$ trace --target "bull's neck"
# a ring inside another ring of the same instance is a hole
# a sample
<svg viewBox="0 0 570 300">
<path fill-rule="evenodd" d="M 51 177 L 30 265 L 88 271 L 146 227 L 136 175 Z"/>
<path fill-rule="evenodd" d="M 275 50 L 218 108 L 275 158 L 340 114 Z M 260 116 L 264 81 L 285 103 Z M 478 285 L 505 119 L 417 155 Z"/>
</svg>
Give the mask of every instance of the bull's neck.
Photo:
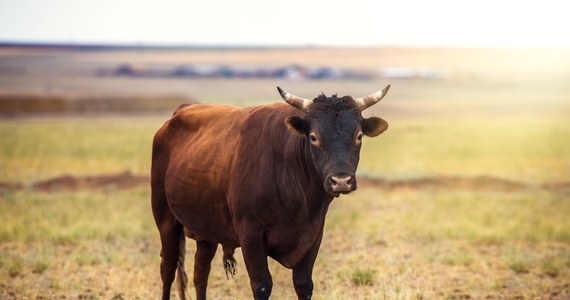
<svg viewBox="0 0 570 300">
<path fill-rule="evenodd" d="M 300 205 L 307 208 L 309 215 L 321 210 L 323 206 L 327 207 L 333 197 L 326 192 L 323 185 L 323 180 L 319 175 L 313 163 L 309 145 L 307 139 L 291 135 L 289 141 L 284 147 L 286 162 L 290 166 L 296 181 L 300 183 L 296 192 L 299 194 L 295 197 L 299 201 L 305 202 Z"/>
</svg>

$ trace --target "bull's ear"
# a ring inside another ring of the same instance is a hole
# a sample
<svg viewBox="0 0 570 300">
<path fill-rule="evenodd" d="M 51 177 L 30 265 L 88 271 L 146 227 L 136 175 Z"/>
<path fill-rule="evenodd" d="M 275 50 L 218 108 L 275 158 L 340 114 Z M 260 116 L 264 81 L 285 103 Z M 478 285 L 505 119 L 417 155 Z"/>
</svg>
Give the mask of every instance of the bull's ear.
<svg viewBox="0 0 570 300">
<path fill-rule="evenodd" d="M 302 136 L 305 136 L 307 131 L 307 126 L 306 121 L 301 118 L 302 117 L 294 116 L 290 116 L 284 122 L 288 130 L 294 134 Z"/>
<path fill-rule="evenodd" d="M 380 118 L 376 117 L 369 117 L 371 118 L 364 119 L 361 124 L 362 130 L 364 134 L 370 137 L 374 137 L 379 135 L 383 132 L 388 128 L 388 123 L 384 120 Z"/>
</svg>

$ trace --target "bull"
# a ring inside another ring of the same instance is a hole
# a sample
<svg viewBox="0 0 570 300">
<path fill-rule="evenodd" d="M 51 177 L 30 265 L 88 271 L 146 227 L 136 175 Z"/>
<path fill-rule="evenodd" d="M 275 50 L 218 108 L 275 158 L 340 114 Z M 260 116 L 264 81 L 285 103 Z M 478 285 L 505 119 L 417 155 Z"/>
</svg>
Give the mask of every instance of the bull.
<svg viewBox="0 0 570 300">
<path fill-rule="evenodd" d="M 342 97 L 320 95 L 312 100 L 301 98 L 277 88 L 285 102 L 244 108 L 229 106 L 200 104 L 180 106 L 154 136 L 152 154 L 151 183 L 151 199 L 154 218 L 159 231 L 162 245 L 160 271 L 163 287 L 162 299 L 169 299 L 172 285 L 177 273 L 180 298 L 186 299 L 187 276 L 184 267 L 186 237 L 196 240 L 193 281 L 197 299 L 205 299 L 211 262 L 220 244 L 223 250 L 223 265 L 227 275 L 235 275 L 234 249 L 241 247 L 254 299 L 268 299 L 272 290 L 272 279 L 266 258 L 271 257 L 285 267 L 291 269 L 294 288 L 299 299 L 311 299 L 313 290 L 312 271 L 321 243 L 327 210 L 332 200 L 357 189 L 356 173 L 363 136 L 376 137 L 388 128 L 388 122 L 378 117 L 364 118 L 360 112 L 380 101 L 389 90 L 389 85 L 382 90 L 362 98 Z"/>
</svg>

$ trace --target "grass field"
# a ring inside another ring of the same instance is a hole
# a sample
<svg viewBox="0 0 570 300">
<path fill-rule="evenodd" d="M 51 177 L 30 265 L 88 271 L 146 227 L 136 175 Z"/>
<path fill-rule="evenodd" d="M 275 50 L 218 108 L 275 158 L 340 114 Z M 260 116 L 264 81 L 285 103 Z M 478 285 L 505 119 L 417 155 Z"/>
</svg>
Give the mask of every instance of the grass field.
<svg viewBox="0 0 570 300">
<path fill-rule="evenodd" d="M 425 176 L 443 176 L 456 175 L 469 176 L 488 175 L 534 183 L 564 181 L 570 178 L 570 130 L 566 117 L 534 117 L 513 116 L 506 118 L 468 118 L 460 120 L 451 118 L 418 119 L 388 118 L 390 129 L 379 138 L 366 139 L 361 157 L 360 173 L 380 177 L 408 179 Z M 167 120 L 163 118 L 121 118 L 64 119 L 0 120 L 0 134 L 3 138 L 0 144 L 0 181 L 15 181 L 27 183 L 66 174 L 81 175 L 130 171 L 137 174 L 148 174 L 150 167 L 151 140 L 154 132 Z"/>
<path fill-rule="evenodd" d="M 567 213 L 570 208 L 567 195 L 541 192 L 519 193 L 487 192 L 482 193 L 464 192 L 447 193 L 434 191 L 402 190 L 388 192 L 365 187 L 352 196 L 345 197 L 333 203 L 327 222 L 325 239 L 315 268 L 315 299 L 418 299 L 513 298 L 532 299 L 539 297 L 564 299 L 569 293 L 568 271 L 570 264 L 569 248 L 570 236 Z M 148 205 L 149 190 L 117 191 L 111 189 L 97 192 L 41 194 L 30 192 L 20 192 L 3 195 L 0 206 L 4 223 L 0 232 L 1 298 L 58 298 L 109 299 L 121 294 L 124 299 L 154 299 L 160 292 L 158 265 L 160 246 Z M 238 250 L 238 275 L 229 281 L 225 278 L 219 254 L 214 260 L 209 293 L 213 299 L 249 299 L 250 293 L 244 263 Z M 272 261 L 271 268 L 274 279 L 274 299 L 291 299 L 295 296 L 290 281 L 290 272 Z M 194 245 L 189 242 L 188 251 L 192 253 Z M 193 264 L 190 254 L 187 265 Z"/>
<path fill-rule="evenodd" d="M 362 180 L 356 193 L 333 200 L 327 219 L 324 240 L 314 269 L 315 299 L 570 299 L 570 112 L 568 74 L 569 51 L 506 51 L 446 49 L 275 50 L 263 54 L 253 51 L 218 53 L 73 53 L 23 53 L 0 49 L 3 67 L 26 65 L 29 77 L 0 76 L 0 93 L 98 95 L 137 91 L 155 96 L 157 91 L 195 97 L 202 102 L 248 105 L 276 101 L 275 87 L 278 83 L 293 93 L 310 98 L 318 93 L 365 94 L 382 87 L 376 82 L 275 82 L 268 80 L 194 80 L 116 79 L 85 77 L 79 67 L 130 61 L 134 63 L 221 63 L 281 65 L 282 58 L 292 63 L 326 65 L 337 60 L 344 67 L 375 68 L 383 66 L 428 66 L 452 72 L 455 77 L 440 81 L 418 80 L 393 80 L 389 96 L 365 115 L 378 115 L 389 121 L 390 129 L 378 138 L 364 140 L 358 176 L 407 182 L 424 178 L 483 178 L 512 180 L 522 185 L 511 189 L 479 184 L 423 186 L 412 184 L 391 188 Z M 0 188 L 0 299 L 157 299 L 160 292 L 160 244 L 150 208 L 149 185 L 126 189 L 116 185 L 93 189 L 43 191 L 31 189 L 32 183 L 63 175 L 80 176 L 127 172 L 145 176 L 149 174 L 152 136 L 171 113 L 156 116 L 132 116 L 0 118 L 0 183 L 22 183 L 23 189 Z M 219 253 L 214 260 L 209 287 L 210 299 L 251 299 L 251 293 L 243 259 L 237 249 L 238 275 L 227 281 Z M 272 299 L 295 299 L 290 271 L 270 260 L 274 283 Z M 190 276 L 193 262 L 194 242 L 188 241 L 187 269 Z M 79 73 L 63 76 L 66 67 Z M 45 76 L 55 66 L 56 76 Z M 75 61 L 72 68 L 62 62 Z"/>
<path fill-rule="evenodd" d="M 325 237 L 315 269 L 315 299 L 411 299 L 548 298 L 561 299 L 570 296 L 570 200 L 568 191 L 529 189 L 515 191 L 467 189 L 413 188 L 387 190 L 363 184 L 355 194 L 334 200 L 327 220 Z M 105 189 L 74 192 L 4 191 L 0 196 L 0 277 L 1 299 L 71 298 L 106 299 L 118 296 L 128 299 L 154 299 L 159 293 L 159 240 L 150 211 L 148 187 L 126 190 L 111 186 Z M 362 151 L 361 174 L 403 179 L 434 175 L 491 175 L 529 182 L 560 182 L 568 179 L 570 144 L 566 138 L 570 131 L 561 118 L 520 118 L 516 122 L 490 118 L 482 122 L 466 120 L 448 126 L 444 119 L 395 119 L 385 136 L 366 140 Z M 163 118 L 99 118 L 88 122 L 78 119 L 0 121 L 1 145 L 1 181 L 31 182 L 65 174 L 101 174 L 128 170 L 138 174 L 149 174 L 151 135 L 163 123 Z M 209 291 L 213 299 L 246 299 L 250 297 L 247 275 L 238 250 L 239 274 L 233 281 L 225 279 L 220 257 L 215 258 Z M 294 297 L 289 271 L 272 261 L 271 268 L 275 280 L 274 299 L 290 299 Z M 190 242 L 188 248 L 190 254 L 187 267 L 191 269 L 194 244 Z"/>
</svg>

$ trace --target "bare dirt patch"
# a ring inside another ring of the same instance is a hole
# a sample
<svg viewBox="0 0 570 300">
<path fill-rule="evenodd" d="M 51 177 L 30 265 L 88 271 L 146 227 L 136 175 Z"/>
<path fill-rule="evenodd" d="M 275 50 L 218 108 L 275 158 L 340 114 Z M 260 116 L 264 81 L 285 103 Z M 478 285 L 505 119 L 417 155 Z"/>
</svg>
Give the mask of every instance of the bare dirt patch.
<svg viewBox="0 0 570 300">
<path fill-rule="evenodd" d="M 39 115 L 82 115 L 119 113 L 123 114 L 144 113 L 153 113 L 171 111 L 181 103 L 193 103 L 194 101 L 188 97 L 176 95 L 168 95 L 146 96 L 135 95 L 109 96 L 88 96 L 76 97 L 72 95 L 45 96 L 43 95 L 0 95 L 0 117 L 34 116 Z"/>
<path fill-rule="evenodd" d="M 70 191 L 101 188 L 113 186 L 119 189 L 127 189 L 142 186 L 149 185 L 150 181 L 149 176 L 134 175 L 129 172 L 123 172 L 125 173 L 101 175 L 97 176 L 76 177 L 68 175 L 34 183 L 31 187 L 34 189 L 48 192 L 61 190 Z"/>
<path fill-rule="evenodd" d="M 45 180 L 36 182 L 28 186 L 18 183 L 12 183 L 0 182 L 0 190 L 5 189 L 12 190 L 26 188 L 45 192 L 68 191 L 88 190 L 112 187 L 123 190 L 150 185 L 150 179 L 148 176 L 140 175 L 134 175 L 129 172 L 122 172 L 124 173 L 112 174 L 108 174 L 89 176 L 78 176 L 66 175 Z"/>
<path fill-rule="evenodd" d="M 362 176 L 358 179 L 361 185 L 374 187 L 386 190 L 407 189 L 424 189 L 428 188 L 437 189 L 491 190 L 496 190 L 509 192 L 530 189 L 540 189 L 554 191 L 570 191 L 570 182 L 550 182 L 535 184 L 489 176 L 467 177 L 462 177 L 456 176 L 450 177 L 440 176 L 395 180 Z M 121 190 L 136 188 L 150 185 L 150 180 L 149 176 L 141 175 L 135 175 L 128 171 L 122 173 L 87 176 L 81 176 L 65 175 L 35 182 L 28 185 L 16 182 L 0 182 L 0 191 L 5 190 L 18 190 L 27 188 L 44 192 L 73 191 L 98 189 L 111 187 Z"/>
<path fill-rule="evenodd" d="M 410 189 L 433 188 L 447 188 L 473 190 L 493 190 L 516 191 L 528 189 L 563 190 L 570 190 L 570 182 L 551 182 L 535 184 L 531 184 L 524 182 L 511 180 L 490 176 L 465 177 L 455 176 L 445 177 L 447 176 L 440 176 L 438 177 L 424 177 L 412 179 L 395 180 L 391 180 L 379 178 L 365 177 L 360 179 L 360 182 L 389 190 L 396 189 Z"/>
<path fill-rule="evenodd" d="M 22 185 L 18 183 L 4 182 L 0 182 L 0 191 L 3 190 L 10 190 L 21 189 L 22 187 Z"/>
</svg>

